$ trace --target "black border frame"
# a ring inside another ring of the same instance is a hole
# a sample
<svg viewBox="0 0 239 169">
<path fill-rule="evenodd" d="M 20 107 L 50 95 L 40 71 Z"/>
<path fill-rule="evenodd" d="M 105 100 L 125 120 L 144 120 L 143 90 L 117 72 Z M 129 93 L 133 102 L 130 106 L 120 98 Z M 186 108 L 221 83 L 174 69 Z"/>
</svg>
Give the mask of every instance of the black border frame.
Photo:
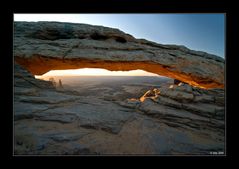
<svg viewBox="0 0 239 169">
<path fill-rule="evenodd" d="M 76 1 L 72 3 L 68 2 L 67 3 L 55 2 L 50 3 L 41 1 L 36 4 L 33 2 L 29 2 L 34 7 L 30 7 L 21 1 L 16 2 L 10 7 L 3 7 L 4 9 L 0 12 L 4 12 L 0 17 L 7 17 L 1 20 L 4 24 L 2 32 L 4 39 L 1 44 L 3 45 L 3 54 L 2 69 L 4 81 L 3 86 L 4 91 L 3 100 L 4 109 L 3 113 L 10 115 L 5 122 L 3 129 L 7 133 L 3 136 L 8 135 L 9 140 L 4 139 L 7 150 L 7 153 L 4 153 L 5 158 L 7 156 L 11 159 L 22 159 L 22 157 L 13 157 L 12 154 L 12 112 L 12 101 L 13 97 L 12 95 L 13 91 L 12 86 L 13 78 L 12 80 L 13 68 L 12 47 L 13 13 L 226 13 L 226 53 L 225 57 L 227 65 L 226 68 L 226 99 L 227 107 L 226 105 L 227 119 L 227 148 L 226 156 L 216 156 L 206 157 L 206 159 L 217 158 L 221 163 L 232 156 L 232 152 L 235 148 L 233 146 L 233 139 L 232 137 L 235 133 L 237 127 L 235 125 L 236 123 L 232 121 L 234 115 L 238 112 L 235 102 L 237 101 L 238 93 L 238 85 L 236 76 L 237 74 L 237 64 L 239 64 L 239 58 L 236 49 L 238 41 L 238 33 L 239 27 L 237 15 L 238 13 L 236 2 L 232 2 L 224 0 L 167 0 L 163 1 L 149 0 L 121 0 L 95 1 L 89 0 L 87 1 Z M 190 160 L 195 160 L 195 157 L 190 157 Z M 9 89 L 6 94 L 5 89 Z M 205 157 L 200 157 L 201 159 L 205 159 Z M 30 160 L 30 157 L 26 158 Z"/>
</svg>

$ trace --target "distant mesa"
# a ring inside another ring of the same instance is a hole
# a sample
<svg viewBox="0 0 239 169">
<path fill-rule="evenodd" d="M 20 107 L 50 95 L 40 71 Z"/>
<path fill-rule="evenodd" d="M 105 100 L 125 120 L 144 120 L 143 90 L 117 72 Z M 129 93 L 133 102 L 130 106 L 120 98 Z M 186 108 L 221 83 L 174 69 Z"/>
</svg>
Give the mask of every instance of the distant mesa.
<svg viewBox="0 0 239 169">
<path fill-rule="evenodd" d="M 173 45 L 164 45 L 142 39 L 136 39 L 132 36 L 116 29 L 100 26 L 94 26 L 85 24 L 50 22 L 14 22 L 14 55 L 15 61 L 34 75 L 41 75 L 51 70 L 77 69 L 82 68 L 101 68 L 113 71 L 126 71 L 139 69 L 165 76 L 187 83 L 193 86 L 204 88 L 223 88 L 225 83 L 224 74 L 224 59 L 214 55 L 199 51 L 191 50 L 183 46 Z M 58 83 L 62 86 L 61 82 Z"/>
</svg>

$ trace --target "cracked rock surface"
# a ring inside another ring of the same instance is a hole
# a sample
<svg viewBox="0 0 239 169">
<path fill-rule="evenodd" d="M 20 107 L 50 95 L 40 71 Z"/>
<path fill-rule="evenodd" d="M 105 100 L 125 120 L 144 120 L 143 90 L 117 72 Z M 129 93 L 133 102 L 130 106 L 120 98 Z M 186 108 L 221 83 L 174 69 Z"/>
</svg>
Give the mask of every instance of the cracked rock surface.
<svg viewBox="0 0 239 169">
<path fill-rule="evenodd" d="M 52 22 L 14 22 L 14 103 L 13 108 L 14 112 L 14 155 L 101 155 L 121 154 L 168 155 L 199 155 L 225 152 L 225 111 L 224 88 L 224 59 L 204 52 L 191 50 L 183 46 L 175 45 L 164 45 L 142 39 L 138 39 L 120 30 L 106 27 L 83 24 Z M 55 88 L 51 82 L 35 79 L 33 75 L 41 75 L 51 70 L 78 69 L 81 68 L 101 68 L 116 71 L 125 71 L 139 69 L 158 74 L 169 78 L 148 77 L 140 78 L 135 77 L 116 79 L 112 77 L 108 79 L 97 78 L 84 80 L 68 86 L 63 84 L 62 89 Z M 182 81 L 176 85 L 171 78 Z"/>
<path fill-rule="evenodd" d="M 36 79 L 27 71 L 16 63 L 15 65 L 14 92 L 14 153 L 18 155 L 82 155 L 86 154 L 90 155 L 111 154 L 138 154 L 181 155 L 210 154 L 210 152 L 224 152 L 225 141 L 224 134 L 225 129 L 224 118 L 225 117 L 223 101 L 224 93 L 222 89 L 216 89 L 208 90 L 192 87 L 186 84 L 172 85 L 172 80 L 159 81 L 156 77 L 150 78 L 143 81 L 136 78 L 114 81 L 108 83 L 93 85 L 87 85 L 82 82 L 80 86 L 76 82 L 75 86 L 71 86 L 71 92 L 68 87 L 63 90 L 58 90 L 52 86 L 50 82 Z M 158 83 L 158 87 L 154 86 Z"/>
</svg>

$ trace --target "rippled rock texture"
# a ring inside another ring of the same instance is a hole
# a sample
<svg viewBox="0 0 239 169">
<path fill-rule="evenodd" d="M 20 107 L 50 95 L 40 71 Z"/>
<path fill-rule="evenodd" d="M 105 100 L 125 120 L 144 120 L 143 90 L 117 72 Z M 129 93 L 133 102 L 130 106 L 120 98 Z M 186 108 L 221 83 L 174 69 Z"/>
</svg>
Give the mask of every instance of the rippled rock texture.
<svg viewBox="0 0 239 169">
<path fill-rule="evenodd" d="M 186 154 L 190 155 L 201 154 L 209 154 L 215 152 L 224 152 L 225 140 L 224 135 L 225 127 L 224 120 L 225 116 L 224 112 L 224 93 L 222 89 L 216 89 L 208 90 L 192 87 L 186 84 L 181 83 L 177 85 L 166 83 L 157 88 L 147 91 L 148 86 L 125 85 L 121 88 L 112 86 L 114 87 L 101 86 L 101 88 L 94 87 L 80 91 L 56 90 L 50 82 L 40 80 L 36 79 L 19 65 L 15 64 L 15 79 L 14 108 L 14 153 L 17 154 L 65 155 L 72 154 L 91 154 L 95 155 L 104 154 L 152 154 L 163 155 Z M 146 92 L 141 97 L 133 98 L 129 98 L 135 95 L 140 95 L 144 89 Z"/>
</svg>

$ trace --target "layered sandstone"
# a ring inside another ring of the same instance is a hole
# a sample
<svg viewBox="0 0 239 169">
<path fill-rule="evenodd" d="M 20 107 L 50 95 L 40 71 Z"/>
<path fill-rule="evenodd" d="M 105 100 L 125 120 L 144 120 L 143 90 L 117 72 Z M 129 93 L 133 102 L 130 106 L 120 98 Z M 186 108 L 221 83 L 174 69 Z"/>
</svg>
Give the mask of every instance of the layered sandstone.
<svg viewBox="0 0 239 169">
<path fill-rule="evenodd" d="M 142 39 L 138 39 L 117 29 L 109 28 L 101 26 L 95 26 L 83 24 L 52 22 L 14 22 L 14 55 L 15 61 L 31 72 L 34 75 L 41 75 L 51 70 L 86 68 L 102 68 L 117 71 L 122 71 L 140 69 L 150 72 L 169 77 L 185 82 L 194 86 L 205 88 L 224 88 L 224 59 L 204 52 L 191 50 L 183 46 L 171 45 L 164 45 Z"/>
<path fill-rule="evenodd" d="M 69 91 L 65 88 L 62 90 L 54 89 L 53 85 L 49 82 L 36 79 L 27 71 L 22 67 L 15 63 L 14 78 L 14 154 L 21 155 L 56 155 L 103 154 L 157 154 L 161 155 L 180 154 L 187 155 L 204 154 L 208 155 L 212 152 L 224 152 L 225 142 L 224 132 L 225 130 L 224 91 L 220 89 L 207 90 L 193 87 L 186 84 L 173 85 L 171 79 L 163 81 L 152 89 L 151 84 L 145 85 L 143 79 L 139 81 L 132 79 L 111 80 L 110 83 L 104 82 L 103 84 L 93 85 L 94 81 L 91 81 L 91 85 L 78 84 Z M 157 84 L 156 77 L 151 78 L 144 80 L 153 84 Z"/>
<path fill-rule="evenodd" d="M 14 35 L 14 154 L 21 155 L 54 155 L 105 154 L 125 154 L 194 155 L 209 154 L 216 152 L 224 154 L 225 148 L 225 105 L 223 89 L 201 89 L 204 88 L 224 88 L 224 60 L 216 56 L 201 52 L 193 51 L 181 46 L 169 45 L 162 45 L 144 40 L 137 39 L 116 29 L 80 24 L 49 22 L 15 22 Z M 35 79 L 33 75 L 43 74 L 50 70 L 59 69 L 87 68 L 103 68 L 111 70 L 126 70 L 141 69 L 180 80 L 189 84 L 181 83 L 173 84 L 173 79 L 156 81 L 147 79 L 146 85 L 142 80 L 138 82 L 134 79 L 128 80 L 104 82 L 103 84 L 92 85 L 78 85 L 72 90 L 67 90 L 65 83 L 62 89 L 55 88 L 52 82 Z"/>
</svg>

